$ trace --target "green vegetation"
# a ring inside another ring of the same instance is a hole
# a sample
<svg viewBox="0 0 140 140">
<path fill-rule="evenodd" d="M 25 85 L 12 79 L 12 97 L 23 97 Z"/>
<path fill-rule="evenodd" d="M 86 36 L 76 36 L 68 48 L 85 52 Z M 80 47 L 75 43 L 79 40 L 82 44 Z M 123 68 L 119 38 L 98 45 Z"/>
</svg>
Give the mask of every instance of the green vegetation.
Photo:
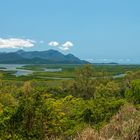
<svg viewBox="0 0 140 140">
<path fill-rule="evenodd" d="M 1 71 L 0 74 L 0 140 L 66 140 L 72 139 L 79 140 L 110 140 L 108 139 L 117 140 L 139 140 L 140 138 L 140 71 L 139 70 L 140 66 L 136 65 L 121 66 L 117 65 L 94 65 L 96 66 L 88 65 L 50 65 L 46 68 L 62 68 L 63 72 L 44 72 L 42 71 L 47 65 L 28 65 L 23 68 L 36 71 L 31 75 L 17 77 L 11 74 L 14 72 L 7 72 Z M 123 74 L 127 74 L 123 77 L 113 78 L 112 75 Z M 47 77 L 58 77 L 61 79 L 51 79 Z"/>
</svg>

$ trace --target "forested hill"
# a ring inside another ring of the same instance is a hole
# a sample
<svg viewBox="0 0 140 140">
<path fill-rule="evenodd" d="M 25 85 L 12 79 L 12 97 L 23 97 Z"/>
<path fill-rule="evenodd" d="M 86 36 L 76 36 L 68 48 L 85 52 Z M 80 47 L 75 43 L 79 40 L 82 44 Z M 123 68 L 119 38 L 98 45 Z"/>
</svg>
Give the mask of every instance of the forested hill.
<svg viewBox="0 0 140 140">
<path fill-rule="evenodd" d="M 55 50 L 39 51 L 27 51 L 19 50 L 15 52 L 1 52 L 0 55 L 0 63 L 11 64 L 85 64 L 89 63 L 89 62 L 82 60 L 81 60 L 77 57 L 72 54 L 69 54 L 65 55 L 60 52 Z"/>
</svg>

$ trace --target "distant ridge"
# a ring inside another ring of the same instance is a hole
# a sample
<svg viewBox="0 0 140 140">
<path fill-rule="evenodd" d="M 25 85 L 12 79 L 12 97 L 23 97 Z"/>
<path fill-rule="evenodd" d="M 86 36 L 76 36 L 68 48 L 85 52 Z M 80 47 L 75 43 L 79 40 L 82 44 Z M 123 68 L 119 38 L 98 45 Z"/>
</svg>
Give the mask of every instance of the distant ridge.
<svg viewBox="0 0 140 140">
<path fill-rule="evenodd" d="M 81 60 L 77 57 L 72 54 L 65 55 L 60 52 L 56 50 L 54 50 L 50 49 L 52 50 L 42 51 L 29 51 L 19 50 L 15 52 L 1 52 L 0 55 L 0 63 L 3 64 L 86 64 L 90 62 L 83 60 Z"/>
<path fill-rule="evenodd" d="M 94 63 L 92 64 L 101 65 L 119 65 L 119 63 L 115 62 L 109 62 L 107 63 Z"/>
</svg>

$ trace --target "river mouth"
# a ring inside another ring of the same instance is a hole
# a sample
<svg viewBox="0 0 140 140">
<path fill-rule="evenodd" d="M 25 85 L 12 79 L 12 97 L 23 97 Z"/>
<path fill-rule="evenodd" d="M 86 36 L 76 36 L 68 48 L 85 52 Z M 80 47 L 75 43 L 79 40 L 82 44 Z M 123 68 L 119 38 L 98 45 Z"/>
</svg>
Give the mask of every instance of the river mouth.
<svg viewBox="0 0 140 140">
<path fill-rule="evenodd" d="M 28 70 L 24 69 L 24 66 L 27 66 L 27 64 L 0 64 L 0 70 L 5 71 L 9 71 L 16 72 L 11 75 L 15 75 L 16 77 L 23 76 L 27 76 L 32 74 L 36 71 L 34 70 Z M 40 72 L 61 72 L 62 70 L 62 68 L 45 68 Z"/>
<path fill-rule="evenodd" d="M 11 74 L 17 76 L 15 77 L 24 76 L 29 76 L 33 74 L 33 73 L 37 71 L 35 70 L 28 70 L 23 67 L 29 65 L 27 64 L 0 64 L 0 70 L 5 71 L 11 71 L 15 73 Z M 53 72 L 51 73 L 56 72 L 61 72 L 63 71 L 62 68 L 45 68 L 40 71 L 41 72 Z M 58 79 L 56 80 L 61 79 L 72 79 L 74 78 L 64 77 L 66 78 L 61 77 L 57 77 L 55 76 L 51 77 L 47 76 L 43 77 L 40 76 L 39 78 L 46 79 Z M 111 77 L 115 79 L 117 78 L 121 78 L 125 77 L 126 74 L 125 74 L 121 73 L 123 74 L 119 74 L 112 76 L 108 76 L 104 77 L 105 78 L 111 78 Z M 103 78 L 103 77 L 92 77 L 95 78 Z"/>
<path fill-rule="evenodd" d="M 61 72 L 62 70 L 62 68 L 45 68 L 44 71 L 47 72 Z"/>
<path fill-rule="evenodd" d="M 0 70 L 5 71 L 12 71 L 16 73 L 11 74 L 17 76 L 15 77 L 22 76 L 26 76 L 31 74 L 35 71 L 29 70 L 25 70 L 21 68 L 26 65 L 18 64 L 0 64 Z"/>
</svg>

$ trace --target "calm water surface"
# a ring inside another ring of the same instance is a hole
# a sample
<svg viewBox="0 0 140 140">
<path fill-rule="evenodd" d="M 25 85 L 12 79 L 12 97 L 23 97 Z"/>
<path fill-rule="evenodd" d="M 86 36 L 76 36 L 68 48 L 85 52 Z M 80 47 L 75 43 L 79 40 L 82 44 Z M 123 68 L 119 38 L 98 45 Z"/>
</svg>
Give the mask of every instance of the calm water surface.
<svg viewBox="0 0 140 140">
<path fill-rule="evenodd" d="M 21 75 L 25 76 L 33 73 L 33 71 L 31 70 L 25 70 L 21 68 L 26 65 L 18 64 L 0 64 L 0 70 L 7 71 L 15 71 L 14 75 L 19 76 L 23 76 Z"/>
<path fill-rule="evenodd" d="M 0 70 L 7 71 L 15 71 L 14 75 L 18 76 L 16 77 L 21 76 L 26 76 L 31 74 L 35 71 L 31 70 L 26 70 L 21 68 L 27 64 L 22 65 L 24 64 L 0 64 Z M 44 71 L 47 72 L 60 72 L 63 70 L 60 68 L 53 69 L 47 68 L 45 68 Z"/>
<path fill-rule="evenodd" d="M 19 76 L 26 76 L 31 74 L 35 71 L 31 70 L 26 70 L 21 68 L 27 64 L 0 64 L 0 70 L 7 71 L 15 71 L 14 75 L 18 77 Z M 63 70 L 60 68 L 52 69 L 50 68 L 44 68 L 44 72 L 60 72 Z M 120 74 L 113 76 L 113 78 L 120 78 L 125 76 L 125 74 Z M 59 79 L 63 79 L 60 77 L 44 77 L 46 78 Z"/>
</svg>

